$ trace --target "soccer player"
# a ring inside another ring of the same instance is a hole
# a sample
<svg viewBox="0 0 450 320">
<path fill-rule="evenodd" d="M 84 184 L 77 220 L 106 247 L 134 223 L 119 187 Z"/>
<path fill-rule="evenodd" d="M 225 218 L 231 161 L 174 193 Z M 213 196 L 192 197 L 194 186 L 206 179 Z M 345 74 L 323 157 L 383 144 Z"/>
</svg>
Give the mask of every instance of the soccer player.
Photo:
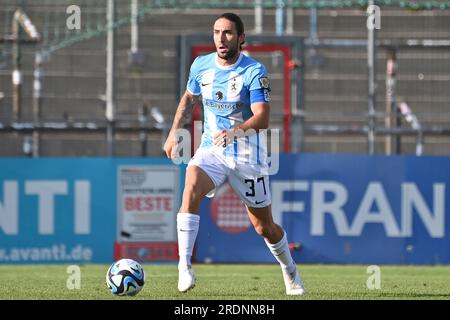
<svg viewBox="0 0 450 320">
<path fill-rule="evenodd" d="M 245 41 L 244 27 L 240 17 L 232 13 L 224 13 L 216 19 L 213 28 L 213 35 L 216 52 L 196 58 L 191 67 L 186 90 L 179 103 L 172 126 L 163 149 L 171 160 L 177 156 L 177 129 L 182 128 L 190 116 L 194 105 L 202 100 L 204 109 L 204 130 L 200 146 L 188 164 L 181 207 L 177 216 L 177 228 L 179 255 L 179 270 L 178 291 L 185 292 L 195 286 L 196 278 L 190 261 L 199 226 L 199 208 L 201 200 L 206 196 L 213 196 L 216 189 L 227 180 L 246 205 L 248 216 L 257 233 L 263 237 L 269 249 L 281 266 L 287 295 L 301 295 L 305 293 L 303 284 L 289 250 L 286 234 L 282 227 L 274 223 L 272 216 L 267 160 L 266 137 L 262 132 L 268 128 L 270 111 L 269 97 L 270 85 L 267 72 L 263 64 L 241 53 L 242 45 Z"/>
</svg>

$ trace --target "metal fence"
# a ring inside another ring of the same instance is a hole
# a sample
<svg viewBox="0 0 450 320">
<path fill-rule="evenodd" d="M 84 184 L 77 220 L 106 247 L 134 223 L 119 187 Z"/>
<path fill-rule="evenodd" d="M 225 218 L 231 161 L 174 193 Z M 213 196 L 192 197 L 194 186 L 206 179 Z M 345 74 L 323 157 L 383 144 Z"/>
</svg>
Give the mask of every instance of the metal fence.
<svg viewBox="0 0 450 320">
<path fill-rule="evenodd" d="M 447 62 L 450 55 L 450 1 L 444 1 L 232 1 L 107 1 L 103 2 L 38 0 L 32 1 L 0 0 L 0 117 L 1 155 L 156 155 L 161 154 L 161 143 L 177 104 L 177 54 L 176 37 L 180 34 L 208 33 L 212 17 L 225 10 L 237 11 L 245 20 L 248 35 L 297 35 L 305 38 L 304 73 L 302 99 L 293 109 L 293 123 L 301 137 L 290 151 L 378 153 L 450 154 L 449 93 L 450 70 Z M 283 78 L 274 66 L 279 62 L 274 54 L 269 59 L 275 80 Z M 69 29 L 68 23 L 76 26 L 75 14 L 80 8 L 80 28 Z M 282 92 L 273 92 L 274 104 L 282 100 Z"/>
</svg>

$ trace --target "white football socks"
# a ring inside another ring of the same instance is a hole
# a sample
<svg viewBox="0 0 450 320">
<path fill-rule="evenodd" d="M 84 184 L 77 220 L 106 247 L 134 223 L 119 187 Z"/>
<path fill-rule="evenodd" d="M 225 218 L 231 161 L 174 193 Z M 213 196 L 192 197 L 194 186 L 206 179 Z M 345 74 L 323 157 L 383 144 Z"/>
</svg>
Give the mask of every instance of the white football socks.
<svg viewBox="0 0 450 320">
<path fill-rule="evenodd" d="M 277 243 L 271 244 L 265 239 L 266 244 L 276 259 L 280 264 L 281 268 L 285 269 L 290 273 L 294 272 L 296 268 L 296 265 L 292 258 L 289 248 L 286 233 L 283 229 L 284 234 L 281 240 Z"/>
<path fill-rule="evenodd" d="M 178 213 L 177 218 L 177 232 L 178 238 L 179 260 L 178 269 L 185 269 L 191 266 L 191 259 L 193 251 L 195 241 L 198 233 L 200 216 L 198 214 L 182 213 Z"/>
</svg>

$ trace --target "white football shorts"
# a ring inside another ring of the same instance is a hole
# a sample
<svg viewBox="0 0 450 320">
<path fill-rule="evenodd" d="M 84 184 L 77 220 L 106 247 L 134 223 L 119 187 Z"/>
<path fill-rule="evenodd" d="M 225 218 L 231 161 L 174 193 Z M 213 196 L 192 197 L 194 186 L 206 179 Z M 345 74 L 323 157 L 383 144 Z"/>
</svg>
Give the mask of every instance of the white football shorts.
<svg viewBox="0 0 450 320">
<path fill-rule="evenodd" d="M 217 152 L 214 152 L 214 147 L 210 148 L 199 148 L 196 152 L 193 158 L 189 161 L 188 166 L 195 165 L 202 169 L 210 177 L 216 187 L 206 197 L 213 197 L 217 188 L 227 181 L 236 193 L 248 207 L 259 208 L 265 207 L 271 204 L 271 196 L 268 175 L 262 175 L 252 165 L 238 164 L 234 161 L 223 156 Z"/>
</svg>

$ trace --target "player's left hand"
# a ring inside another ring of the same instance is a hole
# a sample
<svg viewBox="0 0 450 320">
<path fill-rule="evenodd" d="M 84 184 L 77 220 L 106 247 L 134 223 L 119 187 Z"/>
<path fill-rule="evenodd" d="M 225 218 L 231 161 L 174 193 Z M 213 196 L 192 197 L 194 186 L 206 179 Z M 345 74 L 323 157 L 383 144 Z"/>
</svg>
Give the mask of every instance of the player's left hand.
<svg viewBox="0 0 450 320">
<path fill-rule="evenodd" d="M 232 132 L 229 130 L 223 130 L 218 132 L 213 136 L 214 140 L 214 144 L 217 146 L 225 148 L 231 141 L 232 139 Z"/>
</svg>

